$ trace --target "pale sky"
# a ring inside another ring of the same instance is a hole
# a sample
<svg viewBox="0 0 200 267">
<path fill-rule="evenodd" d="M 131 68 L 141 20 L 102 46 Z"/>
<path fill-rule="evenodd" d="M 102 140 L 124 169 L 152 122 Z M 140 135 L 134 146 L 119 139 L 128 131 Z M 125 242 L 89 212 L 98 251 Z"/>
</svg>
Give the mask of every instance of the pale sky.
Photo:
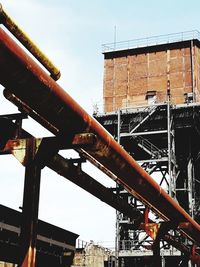
<svg viewBox="0 0 200 267">
<path fill-rule="evenodd" d="M 139 38 L 191 30 L 200 30 L 200 21 L 199 17 L 200 1 L 169 0 L 171 1 L 153 0 L 149 1 L 119 0 L 55 0 L 2 0 L 3 7 L 53 61 L 61 69 L 62 77 L 58 82 L 87 112 L 92 113 L 92 108 L 95 103 L 102 105 L 103 79 L 103 56 L 101 52 L 101 44 L 114 41 L 114 29 L 116 25 L 116 35 L 117 41 Z M 115 211 L 86 192 L 45 168 L 42 172 L 39 218 L 79 234 L 81 239 L 88 241 L 92 239 L 96 242 L 103 241 L 113 241 L 115 232 Z M 1 186 L 0 203 L 16 209 L 21 206 L 24 170 L 16 160 L 10 156 L 1 156 L 0 160 L 1 168 Z M 30 120 L 25 123 L 25 127 L 35 136 L 42 136 L 48 134 L 36 124 Z M 16 112 L 15 108 L 3 98 L 2 92 L 0 90 L 0 114 Z M 110 185 L 109 178 L 105 179 L 102 174 L 88 166 L 83 167 L 89 172 Z M 111 244 L 104 242 L 105 246 Z"/>
</svg>

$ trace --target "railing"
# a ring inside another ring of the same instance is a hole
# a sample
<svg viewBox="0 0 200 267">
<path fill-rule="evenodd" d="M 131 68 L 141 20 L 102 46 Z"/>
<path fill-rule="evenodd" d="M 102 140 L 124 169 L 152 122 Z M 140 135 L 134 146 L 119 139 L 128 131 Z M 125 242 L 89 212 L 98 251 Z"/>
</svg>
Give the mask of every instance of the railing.
<svg viewBox="0 0 200 267">
<path fill-rule="evenodd" d="M 152 243 L 153 245 L 153 240 L 151 240 L 147 239 L 147 238 L 146 234 L 141 240 L 123 240 L 119 241 L 119 246 L 120 250 L 133 250 L 138 249 L 141 247 L 139 246 L 144 246 L 148 249 L 151 249 Z"/>
<path fill-rule="evenodd" d="M 149 237 L 145 236 L 140 240 L 121 240 L 119 243 L 119 247 L 120 251 L 128 251 L 130 256 L 131 252 L 135 252 L 136 253 L 131 255 L 137 256 L 137 254 L 140 255 L 146 255 L 146 252 L 150 252 L 152 253 L 153 240 L 148 238 Z M 170 256 L 179 256 L 180 252 L 175 248 L 173 247 L 167 248 L 163 246 L 160 247 L 161 251 L 161 255 Z"/>
<path fill-rule="evenodd" d="M 77 239 L 76 242 L 76 248 L 81 248 L 82 249 L 86 247 L 86 246 L 90 243 L 80 239 Z"/>
<path fill-rule="evenodd" d="M 137 142 L 140 146 L 142 148 L 147 152 L 154 158 L 168 157 L 167 156 L 168 154 L 167 149 L 160 149 L 156 146 L 146 139 L 140 136 L 132 136 L 133 139 L 137 141 Z"/>
<path fill-rule="evenodd" d="M 103 53 L 120 50 L 124 50 L 129 49 L 144 47 L 156 45 L 168 43 L 173 43 L 183 41 L 196 39 L 200 40 L 200 33 L 197 29 L 192 31 L 188 31 L 163 35 L 148 37 L 139 39 L 135 39 L 124 41 L 117 42 L 104 44 L 102 45 Z"/>
<path fill-rule="evenodd" d="M 157 105 L 153 105 L 145 107 L 143 111 L 139 113 L 136 117 L 129 121 L 131 122 L 127 124 L 123 124 L 123 122 L 121 126 L 121 131 L 122 133 L 126 132 L 131 133 L 133 132 L 142 125 L 143 121 L 144 122 L 154 113 L 158 106 Z"/>
</svg>

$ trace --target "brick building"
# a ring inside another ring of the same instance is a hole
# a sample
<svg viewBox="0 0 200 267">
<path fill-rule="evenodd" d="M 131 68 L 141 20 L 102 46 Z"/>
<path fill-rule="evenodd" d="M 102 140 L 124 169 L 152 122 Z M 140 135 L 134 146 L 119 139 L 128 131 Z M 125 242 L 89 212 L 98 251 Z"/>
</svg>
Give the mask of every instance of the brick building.
<svg viewBox="0 0 200 267">
<path fill-rule="evenodd" d="M 145 171 L 149 173 L 164 190 L 172 197 L 199 223 L 200 219 L 200 186 L 199 182 L 200 170 L 200 76 L 200 34 L 196 31 L 172 34 L 104 45 L 104 86 L 103 90 L 104 112 L 98 112 L 94 113 L 95 118 L 100 122 L 142 167 Z M 133 227 L 134 222 L 122 213 L 118 213 L 116 220 L 116 266 L 120 267 L 141 266 L 158 266 L 157 263 L 164 267 L 177 266 L 191 266 L 188 258 L 183 255 L 171 246 L 167 247 L 163 239 L 160 245 L 160 257 L 153 258 L 152 245 L 152 239 L 141 228 Z M 137 198 L 127 193 L 123 188 L 117 187 L 116 192 L 136 209 L 144 213 L 145 207 Z M 175 231 L 174 235 L 178 239 L 179 233 Z M 190 243 L 184 240 L 185 244 L 190 248 Z M 155 222 L 159 223 L 160 219 L 156 217 Z"/>
<path fill-rule="evenodd" d="M 200 77 L 199 73 L 200 65 L 200 48 L 199 33 L 195 31 L 185 33 L 175 34 L 125 42 L 117 43 L 118 47 L 109 47 L 109 45 L 104 46 L 104 88 L 103 92 L 104 104 L 104 111 L 109 112 L 117 110 L 119 108 L 132 107 L 150 104 L 151 102 L 161 103 L 166 101 L 167 81 L 170 80 L 171 98 L 172 103 L 179 104 L 189 101 L 200 102 Z M 129 44 L 132 48 L 126 48 Z M 123 50 L 119 47 L 124 46 Z"/>
</svg>

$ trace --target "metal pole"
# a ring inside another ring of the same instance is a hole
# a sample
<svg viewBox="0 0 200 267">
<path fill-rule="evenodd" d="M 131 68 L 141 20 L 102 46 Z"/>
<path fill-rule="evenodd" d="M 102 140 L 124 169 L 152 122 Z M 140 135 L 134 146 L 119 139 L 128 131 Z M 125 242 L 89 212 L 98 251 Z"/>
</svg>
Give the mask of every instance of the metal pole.
<svg viewBox="0 0 200 267">
<path fill-rule="evenodd" d="M 193 208 L 194 208 L 193 205 L 194 204 L 193 201 L 193 167 L 192 160 L 191 157 L 188 161 L 187 169 L 188 177 L 188 199 L 189 213 L 192 218 L 194 217 Z"/>
<path fill-rule="evenodd" d="M 167 90 L 167 127 L 168 143 L 168 166 L 169 182 L 169 194 L 172 198 L 172 176 L 171 159 L 172 161 L 171 156 L 171 126 L 170 109 L 170 83 L 168 79 Z"/>
<path fill-rule="evenodd" d="M 114 52 L 116 48 L 116 24 L 114 27 Z"/>
<path fill-rule="evenodd" d="M 122 110 L 118 109 L 118 113 L 116 114 L 118 114 L 118 118 L 117 131 L 117 140 L 120 145 L 120 137 L 121 123 L 121 111 Z"/>
<path fill-rule="evenodd" d="M 34 138 L 33 143 L 27 145 L 27 151 L 29 159 L 29 162 L 25 170 L 24 193 L 23 199 L 22 220 L 21 224 L 20 243 L 20 257 L 18 267 L 34 267 L 36 263 L 36 248 L 37 232 L 38 214 L 39 198 L 40 184 L 41 170 L 39 166 L 34 162 L 35 147 L 34 146 Z"/>
<path fill-rule="evenodd" d="M 165 267 L 165 258 L 163 254 L 161 257 L 161 266 L 164 267 Z"/>
<path fill-rule="evenodd" d="M 194 78 L 195 80 L 194 73 L 194 60 L 193 51 L 194 49 L 193 40 L 191 40 L 190 49 L 190 54 L 191 70 L 191 81 L 192 87 L 193 99 L 193 103 L 196 102 L 195 87 L 195 83 Z"/>
<path fill-rule="evenodd" d="M 120 215 L 119 211 L 116 210 L 116 229 L 115 244 L 115 266 L 118 267 L 119 267 L 119 213 Z"/>
<path fill-rule="evenodd" d="M 116 267 L 119 267 L 119 258 L 120 242 L 120 236 L 119 221 L 120 213 L 117 209 L 116 211 L 116 229 L 115 246 L 115 263 Z M 117 140 L 120 145 L 120 134 L 121 126 L 120 128 L 121 124 L 121 111 L 119 107 L 117 114 L 118 115 L 117 119 L 118 117 L 117 132 Z M 117 190 L 116 194 L 119 194 L 118 188 L 119 190 L 119 186 L 120 185 L 116 184 L 116 188 Z"/>
</svg>

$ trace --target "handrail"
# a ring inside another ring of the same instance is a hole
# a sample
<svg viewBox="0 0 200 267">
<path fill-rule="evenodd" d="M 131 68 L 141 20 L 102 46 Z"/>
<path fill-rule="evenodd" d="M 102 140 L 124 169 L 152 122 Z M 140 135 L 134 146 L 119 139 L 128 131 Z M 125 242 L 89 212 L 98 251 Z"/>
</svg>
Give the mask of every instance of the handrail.
<svg viewBox="0 0 200 267">
<path fill-rule="evenodd" d="M 157 106 L 148 106 L 146 107 L 148 108 L 144 109 L 144 113 L 139 113 L 137 117 L 130 121 L 129 128 L 129 132 L 132 133 L 144 123 L 156 110 L 157 108 Z M 142 116 L 146 113 L 148 112 L 148 114 L 143 118 Z M 141 116 L 141 119 L 138 123 L 137 119 L 140 118 Z"/>
<path fill-rule="evenodd" d="M 200 32 L 197 30 L 192 30 L 194 31 L 189 31 L 174 33 L 162 35 L 147 37 L 142 38 L 138 39 L 134 39 L 123 41 L 116 42 L 104 44 L 102 45 L 103 53 L 111 52 L 116 51 L 132 49 L 137 48 L 146 47 L 155 45 L 159 45 L 163 44 L 172 43 L 190 40 L 194 40 L 195 39 L 200 40 Z"/>
<path fill-rule="evenodd" d="M 151 154 L 153 156 L 156 158 L 162 157 L 165 156 L 166 158 L 167 154 L 166 151 L 162 149 L 160 149 L 148 140 L 144 138 L 141 136 L 133 136 L 130 138 L 132 138 L 137 141 L 139 142 L 137 143 L 142 145 L 141 146 L 147 149 Z"/>
<path fill-rule="evenodd" d="M 54 80 L 58 80 L 59 79 L 61 75 L 60 71 L 52 62 L 40 49 L 31 39 L 14 21 L 7 13 L 3 8 L 2 4 L 0 4 L 0 23 L 1 23 L 17 38 L 32 55 L 51 73 L 51 75 Z"/>
</svg>

